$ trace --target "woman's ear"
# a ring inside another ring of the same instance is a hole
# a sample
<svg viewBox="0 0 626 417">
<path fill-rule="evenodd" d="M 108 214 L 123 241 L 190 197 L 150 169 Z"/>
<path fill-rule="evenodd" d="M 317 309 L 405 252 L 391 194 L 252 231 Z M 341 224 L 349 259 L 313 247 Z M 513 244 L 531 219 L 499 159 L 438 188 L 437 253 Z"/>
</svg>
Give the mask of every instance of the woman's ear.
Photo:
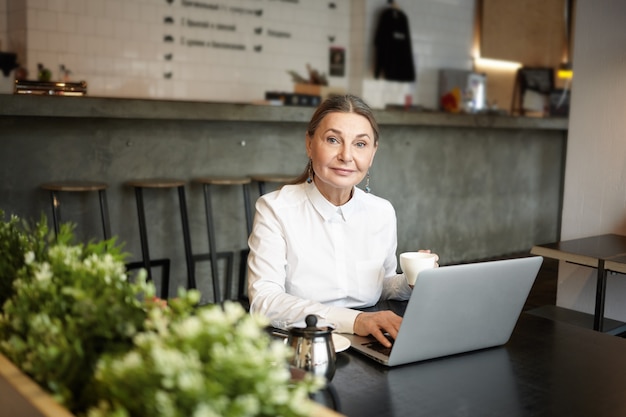
<svg viewBox="0 0 626 417">
<path fill-rule="evenodd" d="M 310 160 L 311 156 L 312 138 L 310 137 L 308 133 L 305 133 L 305 147 L 308 158 L 309 158 Z"/>
</svg>

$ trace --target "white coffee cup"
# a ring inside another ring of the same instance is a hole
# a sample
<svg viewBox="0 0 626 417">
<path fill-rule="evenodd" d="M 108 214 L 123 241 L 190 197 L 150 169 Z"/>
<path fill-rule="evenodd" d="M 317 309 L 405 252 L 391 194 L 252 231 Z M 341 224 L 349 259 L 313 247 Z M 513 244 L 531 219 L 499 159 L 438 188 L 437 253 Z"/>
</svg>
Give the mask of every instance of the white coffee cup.
<svg viewBox="0 0 626 417">
<path fill-rule="evenodd" d="M 437 255 L 433 253 L 421 252 L 406 252 L 401 254 L 400 255 L 400 264 L 403 272 L 409 285 L 415 285 L 419 272 L 426 269 L 434 268 L 437 260 Z"/>
</svg>

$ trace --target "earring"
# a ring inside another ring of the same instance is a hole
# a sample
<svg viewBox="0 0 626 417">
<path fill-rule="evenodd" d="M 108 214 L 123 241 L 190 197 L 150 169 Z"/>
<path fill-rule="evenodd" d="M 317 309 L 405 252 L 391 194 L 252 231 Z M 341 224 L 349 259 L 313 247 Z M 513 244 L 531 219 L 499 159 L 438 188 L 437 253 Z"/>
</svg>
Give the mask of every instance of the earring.
<svg viewBox="0 0 626 417">
<path fill-rule="evenodd" d="M 370 177 L 369 170 L 366 175 L 366 179 L 365 190 L 366 193 L 370 193 L 371 190 L 369 185 L 370 179 Z"/>
<path fill-rule="evenodd" d="M 313 182 L 313 175 L 314 175 L 312 167 L 312 161 L 313 160 L 309 159 L 308 170 L 308 177 L 306 181 L 309 184 Z"/>
</svg>

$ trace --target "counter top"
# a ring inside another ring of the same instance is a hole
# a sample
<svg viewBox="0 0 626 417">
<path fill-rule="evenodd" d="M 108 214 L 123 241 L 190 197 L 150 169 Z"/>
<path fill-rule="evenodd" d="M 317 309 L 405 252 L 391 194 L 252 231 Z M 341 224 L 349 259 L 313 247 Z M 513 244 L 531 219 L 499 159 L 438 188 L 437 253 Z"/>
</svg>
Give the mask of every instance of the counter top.
<svg viewBox="0 0 626 417">
<path fill-rule="evenodd" d="M 188 101 L 85 97 L 67 97 L 0 94 L 0 117 L 17 116 L 42 117 L 92 118 L 189 120 L 212 121 L 271 122 L 282 122 L 307 123 L 315 109 L 310 107 L 258 105 L 247 103 L 223 103 Z M 411 125 L 514 129 L 568 130 L 568 118 L 544 118 L 483 114 L 452 114 L 448 113 L 393 110 L 374 110 L 375 115 L 380 125 Z"/>
</svg>

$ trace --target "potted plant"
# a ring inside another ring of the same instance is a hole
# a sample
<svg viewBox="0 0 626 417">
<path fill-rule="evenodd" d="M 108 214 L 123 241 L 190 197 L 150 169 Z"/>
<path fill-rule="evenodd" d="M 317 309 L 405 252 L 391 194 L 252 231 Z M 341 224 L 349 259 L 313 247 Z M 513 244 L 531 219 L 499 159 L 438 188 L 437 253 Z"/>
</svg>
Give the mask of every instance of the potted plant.
<svg viewBox="0 0 626 417">
<path fill-rule="evenodd" d="M 307 416 L 315 410 L 307 395 L 321 387 L 321 381 L 309 375 L 293 382 L 287 363 L 290 351 L 283 343 L 271 340 L 265 329 L 267 323 L 262 317 L 250 315 L 237 304 L 198 306 L 199 292 L 180 290 L 177 297 L 166 302 L 155 298 L 155 287 L 145 279 L 145 270 L 130 283 L 123 262 L 125 256 L 114 239 L 85 245 L 74 244 L 71 226 L 65 224 L 56 240 L 50 233 L 43 218 L 32 227 L 26 227 L 15 216 L 6 221 L 0 211 L 0 285 L 9 289 L 0 313 L 0 351 L 74 414 L 91 417 L 118 416 Z"/>
</svg>

